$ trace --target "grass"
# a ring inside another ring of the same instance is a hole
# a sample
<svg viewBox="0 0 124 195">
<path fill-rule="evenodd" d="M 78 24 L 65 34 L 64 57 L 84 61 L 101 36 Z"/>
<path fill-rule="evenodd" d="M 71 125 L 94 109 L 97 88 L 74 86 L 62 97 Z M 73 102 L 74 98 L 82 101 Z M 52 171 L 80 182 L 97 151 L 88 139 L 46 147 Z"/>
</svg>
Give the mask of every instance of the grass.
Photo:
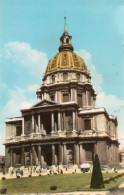
<svg viewBox="0 0 124 195">
<path fill-rule="evenodd" d="M 85 190 L 93 190 L 88 187 L 89 183 L 90 185 L 91 173 L 84 173 L 86 174 L 82 174 L 58 175 L 51 175 L 35 177 L 31 177 L 16 179 L 1 180 L 1 189 L 3 188 L 7 188 L 7 193 L 15 194 L 22 193 L 42 193 L 61 192 L 82 191 Z M 109 184 L 105 184 L 105 188 L 101 189 L 102 190 L 106 190 L 111 189 L 115 187 L 121 183 L 124 179 L 124 176 L 120 177 L 119 177 L 115 183 L 115 181 L 111 181 Z M 103 177 L 106 178 L 116 175 L 116 173 L 103 173 Z M 51 186 L 53 185 L 57 186 L 57 190 L 54 191 L 50 190 L 50 186 Z"/>
</svg>

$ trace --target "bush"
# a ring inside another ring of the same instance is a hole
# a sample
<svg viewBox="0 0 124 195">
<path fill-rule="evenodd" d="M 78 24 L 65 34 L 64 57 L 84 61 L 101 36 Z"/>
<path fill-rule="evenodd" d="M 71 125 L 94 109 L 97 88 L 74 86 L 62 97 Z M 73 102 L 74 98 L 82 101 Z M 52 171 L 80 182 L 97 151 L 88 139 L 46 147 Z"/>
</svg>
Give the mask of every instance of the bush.
<svg viewBox="0 0 124 195">
<path fill-rule="evenodd" d="M 57 186 L 53 185 L 54 186 L 50 186 L 50 190 L 56 190 L 57 188 Z"/>
<path fill-rule="evenodd" d="M 2 177 L 2 180 L 6 180 L 6 178 L 4 177 Z"/>
<path fill-rule="evenodd" d="M 20 176 L 17 176 L 17 178 L 20 178 Z"/>
<path fill-rule="evenodd" d="M 103 188 L 104 187 L 104 183 L 102 174 L 99 161 L 98 155 L 96 153 L 95 158 L 93 164 L 93 168 L 91 180 L 90 184 L 90 188 Z"/>
<path fill-rule="evenodd" d="M 0 190 L 0 194 L 6 194 L 7 189 L 4 188 Z"/>
<path fill-rule="evenodd" d="M 105 179 L 104 182 L 106 184 L 108 184 L 110 181 L 110 179 Z"/>
<path fill-rule="evenodd" d="M 32 177 L 30 174 L 28 177 Z"/>
<path fill-rule="evenodd" d="M 41 176 L 41 174 L 38 175 Z"/>
<path fill-rule="evenodd" d="M 63 170 L 61 168 L 60 174 L 63 174 Z"/>
</svg>

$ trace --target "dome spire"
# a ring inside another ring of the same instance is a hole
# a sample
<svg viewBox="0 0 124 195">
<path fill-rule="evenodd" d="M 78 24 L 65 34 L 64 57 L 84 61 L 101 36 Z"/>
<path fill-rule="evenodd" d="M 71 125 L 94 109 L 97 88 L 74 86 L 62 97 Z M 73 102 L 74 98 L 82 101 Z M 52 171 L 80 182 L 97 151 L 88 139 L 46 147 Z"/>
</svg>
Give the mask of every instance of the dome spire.
<svg viewBox="0 0 124 195">
<path fill-rule="evenodd" d="M 65 19 L 64 26 L 64 33 L 67 34 L 67 30 L 66 21 L 66 16 L 63 18 Z"/>
<path fill-rule="evenodd" d="M 61 44 L 59 48 L 59 52 L 62 51 L 66 50 L 73 51 L 73 47 L 71 43 L 71 38 L 73 37 L 69 35 L 67 31 L 66 20 L 66 15 L 64 18 L 65 22 L 64 20 L 64 32 L 62 36 L 61 35 L 60 40 Z"/>
</svg>

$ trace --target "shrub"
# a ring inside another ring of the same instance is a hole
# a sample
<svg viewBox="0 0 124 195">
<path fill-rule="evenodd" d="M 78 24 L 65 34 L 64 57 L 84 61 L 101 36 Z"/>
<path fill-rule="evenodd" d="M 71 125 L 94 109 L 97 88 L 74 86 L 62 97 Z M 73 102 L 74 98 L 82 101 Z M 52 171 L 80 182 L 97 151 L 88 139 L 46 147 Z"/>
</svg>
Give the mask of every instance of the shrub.
<svg viewBox="0 0 124 195">
<path fill-rule="evenodd" d="M 7 189 L 5 188 L 4 188 L 0 190 L 0 194 L 6 194 Z"/>
<path fill-rule="evenodd" d="M 41 176 L 41 174 L 38 175 Z"/>
<path fill-rule="evenodd" d="M 95 158 L 93 164 L 93 168 L 91 180 L 90 184 L 90 188 L 103 188 L 104 187 L 104 183 L 102 174 L 99 161 L 98 155 L 96 153 Z"/>
<path fill-rule="evenodd" d="M 4 177 L 2 177 L 2 180 L 6 180 L 6 178 Z"/>
<path fill-rule="evenodd" d="M 108 179 L 105 179 L 104 182 L 106 184 L 108 184 L 110 181 L 109 177 Z"/>
<path fill-rule="evenodd" d="M 17 178 L 19 178 L 21 177 L 17 175 Z"/>
<path fill-rule="evenodd" d="M 63 174 L 63 170 L 61 168 L 60 174 Z"/>
<path fill-rule="evenodd" d="M 53 185 L 51 187 L 50 185 L 50 190 L 56 190 L 57 188 L 57 186 Z"/>
<path fill-rule="evenodd" d="M 57 175 L 57 173 L 54 173 L 54 175 Z"/>
<path fill-rule="evenodd" d="M 30 174 L 28 177 L 32 177 Z"/>
</svg>

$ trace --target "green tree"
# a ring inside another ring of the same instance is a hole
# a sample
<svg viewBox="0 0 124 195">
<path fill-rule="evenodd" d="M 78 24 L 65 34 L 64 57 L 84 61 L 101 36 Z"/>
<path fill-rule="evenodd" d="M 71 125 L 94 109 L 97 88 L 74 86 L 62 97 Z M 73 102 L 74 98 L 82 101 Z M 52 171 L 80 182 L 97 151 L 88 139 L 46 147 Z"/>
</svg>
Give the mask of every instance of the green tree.
<svg viewBox="0 0 124 195">
<path fill-rule="evenodd" d="M 93 168 L 92 175 L 91 179 L 90 188 L 104 188 L 104 183 L 102 173 L 101 171 L 99 159 L 97 154 L 96 153 L 95 158 L 93 164 Z"/>
</svg>

